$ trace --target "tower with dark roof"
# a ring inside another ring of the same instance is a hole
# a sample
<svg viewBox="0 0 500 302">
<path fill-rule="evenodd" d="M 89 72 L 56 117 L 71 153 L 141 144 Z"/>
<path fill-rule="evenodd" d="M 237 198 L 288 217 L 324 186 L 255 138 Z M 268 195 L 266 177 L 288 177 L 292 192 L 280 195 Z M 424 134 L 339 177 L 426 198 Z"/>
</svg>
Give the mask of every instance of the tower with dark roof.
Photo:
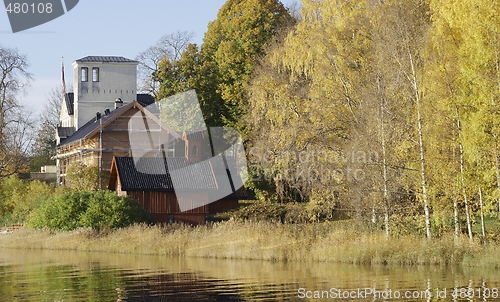
<svg viewBox="0 0 500 302">
<path fill-rule="evenodd" d="M 73 116 L 75 130 L 77 130 L 91 119 L 96 116 L 96 112 L 104 113 L 105 109 L 113 110 L 115 107 L 115 100 L 120 99 L 124 105 L 132 102 L 137 99 L 137 68 L 138 62 L 123 57 L 115 56 L 87 56 L 73 62 L 74 80 L 74 118 Z"/>
</svg>

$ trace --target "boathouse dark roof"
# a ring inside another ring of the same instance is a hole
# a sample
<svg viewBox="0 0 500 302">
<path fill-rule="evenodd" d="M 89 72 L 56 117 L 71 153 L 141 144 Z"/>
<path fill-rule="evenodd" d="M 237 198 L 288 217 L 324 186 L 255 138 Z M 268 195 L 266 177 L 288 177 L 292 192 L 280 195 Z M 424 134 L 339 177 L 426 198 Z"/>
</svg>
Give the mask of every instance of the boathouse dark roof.
<svg viewBox="0 0 500 302">
<path fill-rule="evenodd" d="M 221 173 L 213 170 L 214 164 L 207 160 L 193 164 L 189 162 L 184 158 L 145 157 L 138 159 L 131 157 L 115 157 L 112 166 L 111 173 L 117 173 L 120 181 L 122 191 L 174 191 L 174 185 L 171 176 L 171 171 L 176 171 L 176 177 L 180 178 L 175 189 L 179 190 L 193 190 L 218 191 L 218 180 L 223 177 L 228 179 L 232 182 L 231 176 L 228 170 Z M 237 190 L 225 198 L 239 198 L 247 196 L 245 188 L 237 188 Z"/>
</svg>

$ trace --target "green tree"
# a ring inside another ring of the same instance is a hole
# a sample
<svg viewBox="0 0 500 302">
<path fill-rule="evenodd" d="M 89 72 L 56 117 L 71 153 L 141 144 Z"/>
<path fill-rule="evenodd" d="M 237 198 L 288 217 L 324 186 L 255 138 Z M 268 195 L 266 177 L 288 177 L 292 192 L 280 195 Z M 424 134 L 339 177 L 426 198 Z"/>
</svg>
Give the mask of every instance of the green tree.
<svg viewBox="0 0 500 302">
<path fill-rule="evenodd" d="M 177 60 L 165 58 L 159 63 L 158 72 L 155 73 L 155 77 L 161 84 L 159 89 L 158 98 L 162 100 L 173 96 L 179 93 L 186 92 L 193 89 L 195 90 L 207 126 L 215 126 L 223 124 L 222 117 L 226 115 L 220 96 L 214 93 L 216 91 L 217 83 L 215 78 L 208 67 L 210 63 L 206 62 L 195 44 L 189 44 L 186 49 L 182 52 L 180 59 Z"/>
<path fill-rule="evenodd" d="M 38 207 L 29 215 L 26 223 L 28 227 L 38 229 L 43 228 L 47 228 L 53 231 L 63 230 L 64 231 L 71 230 L 82 227 L 88 227 L 99 230 L 108 227 L 112 229 L 128 226 L 134 223 L 150 222 L 150 215 L 140 206 L 138 202 L 127 197 L 119 197 L 114 192 L 108 191 L 70 191 L 47 200 Z"/>
<path fill-rule="evenodd" d="M 242 128 L 239 119 L 245 111 L 247 106 L 245 94 L 246 86 L 258 57 L 263 54 L 263 48 L 266 42 L 278 33 L 280 29 L 288 25 L 293 19 L 279 1 L 273 0 L 228 0 L 219 11 L 217 19 L 209 24 L 200 51 L 195 45 L 190 45 L 182 55 L 180 60 L 164 59 L 160 64 L 156 77 L 161 82 L 159 98 L 164 98 L 179 92 L 195 89 L 199 96 L 202 109 L 205 115 L 208 126 L 236 126 Z"/>
<path fill-rule="evenodd" d="M 151 217 L 149 213 L 143 209 L 137 201 L 127 197 L 119 197 L 113 191 L 102 190 L 89 195 L 88 206 L 85 212 L 81 217 L 81 223 L 83 227 L 89 227 L 99 230 L 105 228 L 109 228 L 113 229 L 118 228 L 125 227 L 134 223 L 146 222 L 147 223 L 151 222 Z"/>
</svg>

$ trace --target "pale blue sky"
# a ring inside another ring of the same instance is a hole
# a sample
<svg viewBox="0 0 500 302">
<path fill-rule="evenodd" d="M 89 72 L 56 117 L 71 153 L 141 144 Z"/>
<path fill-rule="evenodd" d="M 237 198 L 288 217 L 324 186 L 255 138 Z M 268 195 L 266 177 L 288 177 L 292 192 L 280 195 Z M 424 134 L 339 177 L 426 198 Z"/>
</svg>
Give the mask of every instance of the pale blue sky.
<svg viewBox="0 0 500 302">
<path fill-rule="evenodd" d="M 76 7 L 59 18 L 29 30 L 13 34 L 11 30 L 6 11 L 0 14 L 0 43 L 6 47 L 17 48 L 20 53 L 26 54 L 30 63 L 29 71 L 33 74 L 34 79 L 26 95 L 20 97 L 26 106 L 39 112 L 52 89 L 61 85 L 61 57 L 64 57 L 66 81 L 68 87 L 72 84 L 72 68 L 71 64 L 74 60 L 91 55 L 104 55 L 121 56 L 133 59 L 141 52 L 156 43 L 161 36 L 178 31 L 191 31 L 196 34 L 194 42 L 200 45 L 209 22 L 216 19 L 218 11 L 226 1 L 222 0 L 97 0 L 80 0 Z M 297 0 L 282 0 L 286 7 Z"/>
</svg>

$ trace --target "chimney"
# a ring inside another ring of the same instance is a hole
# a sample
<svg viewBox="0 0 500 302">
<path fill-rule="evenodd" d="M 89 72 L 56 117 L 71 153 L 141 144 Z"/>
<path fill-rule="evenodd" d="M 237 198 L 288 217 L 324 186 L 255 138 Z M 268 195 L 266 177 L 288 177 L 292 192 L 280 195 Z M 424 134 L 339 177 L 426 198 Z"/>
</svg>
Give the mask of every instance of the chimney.
<svg viewBox="0 0 500 302">
<path fill-rule="evenodd" d="M 100 112 L 96 112 L 96 115 L 95 122 L 99 121 L 101 118 L 101 113 Z"/>
<path fill-rule="evenodd" d="M 104 115 L 107 116 L 110 114 L 110 109 L 106 108 L 104 111 Z"/>
<path fill-rule="evenodd" d="M 122 106 L 123 104 L 123 100 L 122 102 L 121 98 L 117 98 L 115 101 L 115 109 L 116 109 Z"/>
</svg>

